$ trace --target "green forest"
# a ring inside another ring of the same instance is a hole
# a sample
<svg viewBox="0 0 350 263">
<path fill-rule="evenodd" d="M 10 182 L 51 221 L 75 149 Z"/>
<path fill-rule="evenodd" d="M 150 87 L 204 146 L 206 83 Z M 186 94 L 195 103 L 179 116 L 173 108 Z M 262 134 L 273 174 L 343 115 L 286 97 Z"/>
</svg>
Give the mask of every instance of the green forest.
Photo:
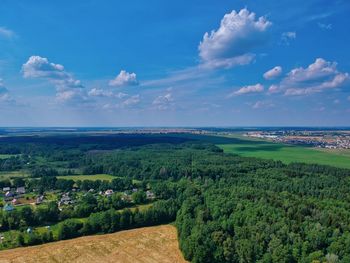
<svg viewBox="0 0 350 263">
<path fill-rule="evenodd" d="M 178 230 L 179 246 L 185 258 L 192 262 L 235 262 L 239 263 L 260 262 L 312 263 L 321 262 L 350 263 L 350 170 L 317 164 L 292 163 L 241 156 L 226 152 L 209 141 L 195 140 L 193 136 L 151 135 L 96 135 L 52 136 L 17 136 L 0 138 L 0 172 L 8 177 L 1 177 L 0 189 L 25 187 L 26 193 L 22 199 L 43 196 L 46 202 L 35 205 L 14 205 L 10 212 L 4 209 L 11 203 L 2 191 L 2 209 L 0 213 L 0 232 L 4 238 L 11 237 L 0 245 L 2 249 L 38 244 L 92 234 L 109 233 L 125 229 L 168 223 L 174 223 Z M 69 176 L 107 174 L 116 178 L 109 180 L 71 180 Z M 60 207 L 58 201 L 66 192 L 71 192 L 72 203 Z M 102 194 L 108 190 L 113 190 L 113 195 Z M 15 171 L 24 176 L 12 175 Z"/>
</svg>

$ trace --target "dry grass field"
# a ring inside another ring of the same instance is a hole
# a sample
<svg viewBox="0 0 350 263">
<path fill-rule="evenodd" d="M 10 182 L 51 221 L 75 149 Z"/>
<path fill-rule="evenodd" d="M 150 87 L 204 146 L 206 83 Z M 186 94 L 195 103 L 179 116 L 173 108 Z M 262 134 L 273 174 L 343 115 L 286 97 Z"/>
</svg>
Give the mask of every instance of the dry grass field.
<svg viewBox="0 0 350 263">
<path fill-rule="evenodd" d="M 123 231 L 111 234 L 83 237 L 70 240 L 55 242 L 37 246 L 8 250 L 0 252 L 0 263 L 31 263 L 38 262 L 42 263 L 61 262 L 94 262 L 147 263 L 181 263 L 186 262 L 183 257 L 178 247 L 176 228 L 170 225 L 164 225 L 160 226 L 142 228 L 131 230 Z"/>
</svg>

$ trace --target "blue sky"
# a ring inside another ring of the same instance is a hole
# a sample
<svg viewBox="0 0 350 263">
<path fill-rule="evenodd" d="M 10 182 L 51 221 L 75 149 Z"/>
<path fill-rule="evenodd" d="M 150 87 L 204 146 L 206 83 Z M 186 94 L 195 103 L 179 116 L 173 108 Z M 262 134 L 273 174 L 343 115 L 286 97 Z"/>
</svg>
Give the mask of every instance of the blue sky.
<svg viewBox="0 0 350 263">
<path fill-rule="evenodd" d="M 216 1 L 212 0 L 192 1 L 131 0 L 127 1 L 48 1 L 40 0 L 32 1 L 2 0 L 0 6 L 0 126 L 276 126 L 280 125 L 331 126 L 350 126 L 350 44 L 349 23 L 350 2 L 346 0 L 275 1 L 271 0 L 257 1 Z"/>
</svg>

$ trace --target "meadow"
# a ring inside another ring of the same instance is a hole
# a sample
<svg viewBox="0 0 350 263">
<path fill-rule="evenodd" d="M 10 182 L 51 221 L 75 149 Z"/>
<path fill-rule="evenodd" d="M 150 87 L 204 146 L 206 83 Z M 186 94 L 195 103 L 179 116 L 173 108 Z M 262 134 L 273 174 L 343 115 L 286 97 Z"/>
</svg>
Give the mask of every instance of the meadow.
<svg viewBox="0 0 350 263">
<path fill-rule="evenodd" d="M 280 160 L 285 163 L 298 162 L 313 164 L 314 163 L 324 165 L 329 165 L 341 168 L 350 168 L 350 150 L 336 150 L 316 148 L 305 146 L 297 146 L 271 142 L 264 140 L 246 137 L 239 134 L 227 136 L 192 135 L 191 138 L 210 142 L 215 144 L 225 151 L 223 152 L 237 154 L 246 157 L 254 157 L 266 159 Z"/>
<path fill-rule="evenodd" d="M 97 180 L 103 180 L 110 181 L 116 178 L 116 177 L 111 175 L 105 174 L 97 174 L 93 175 L 73 175 L 61 176 L 57 176 L 58 179 L 63 179 L 76 181 L 81 180 L 81 181 L 88 180 L 96 181 Z"/>
<path fill-rule="evenodd" d="M 19 155 L 11 154 L 0 154 L 0 159 L 6 159 L 12 157 L 18 156 Z"/>
<path fill-rule="evenodd" d="M 338 151 L 330 151 L 323 149 L 314 148 L 310 147 L 289 145 L 265 141 L 245 139 L 242 144 L 241 142 L 230 144 L 218 144 L 219 147 L 223 149 L 227 153 L 233 153 L 248 157 L 254 157 L 268 159 L 279 160 L 285 163 L 297 162 L 314 163 L 325 165 L 329 165 L 341 168 L 350 168 L 350 150 L 346 153 Z"/>
</svg>

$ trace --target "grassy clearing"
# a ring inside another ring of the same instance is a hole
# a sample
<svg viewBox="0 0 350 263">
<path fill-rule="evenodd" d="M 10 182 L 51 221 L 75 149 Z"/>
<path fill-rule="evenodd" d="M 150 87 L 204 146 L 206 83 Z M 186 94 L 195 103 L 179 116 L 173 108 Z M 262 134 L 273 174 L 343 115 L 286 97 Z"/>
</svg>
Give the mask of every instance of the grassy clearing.
<svg viewBox="0 0 350 263">
<path fill-rule="evenodd" d="M 330 165 L 343 168 L 350 168 L 350 151 L 343 151 L 336 150 L 334 151 L 309 147 L 288 145 L 247 138 L 235 137 L 236 141 L 230 144 L 218 144 L 225 152 L 238 154 L 243 156 L 279 160 L 286 163 L 295 162 L 314 163 L 326 165 Z"/>
<path fill-rule="evenodd" d="M 88 180 L 93 180 L 91 181 L 99 180 L 104 181 L 102 180 L 111 181 L 117 178 L 121 178 L 123 177 L 114 176 L 106 174 L 96 174 L 94 175 L 75 175 L 61 176 L 57 176 L 58 179 L 63 179 L 76 181 L 81 180 L 81 181 Z M 136 184 L 141 182 L 138 180 L 133 179 L 132 182 Z"/>
<path fill-rule="evenodd" d="M 20 171 L 5 171 L 7 172 L 1 171 L 0 174 L 0 180 L 9 179 L 17 177 L 27 177 L 29 176 L 28 172 L 19 170 Z"/>
<path fill-rule="evenodd" d="M 160 225 L 162 226 L 149 227 L 123 231 L 111 234 L 82 237 L 70 240 L 55 242 L 37 246 L 0 251 L 0 262 L 8 263 L 21 262 L 25 263 L 32 262 L 113 262 L 136 263 L 144 262 L 153 263 L 159 262 L 170 263 L 186 263 L 178 247 L 176 227 L 169 225 Z"/>
<path fill-rule="evenodd" d="M 83 181 L 84 180 L 94 180 L 92 181 L 99 180 L 103 180 L 110 181 L 113 179 L 118 178 L 116 177 L 111 175 L 105 174 L 97 174 L 93 175 L 73 175 L 63 176 L 59 176 L 56 178 L 62 179 L 78 181 L 79 180 Z"/>
<path fill-rule="evenodd" d="M 238 133 L 233 135 L 227 136 L 194 135 L 190 135 L 189 138 L 194 139 L 211 142 L 222 148 L 225 152 L 230 153 L 238 154 L 242 156 L 278 160 L 287 163 L 293 162 L 314 163 L 325 165 L 329 165 L 342 168 L 350 168 L 350 150 L 340 150 L 322 149 L 303 146 L 296 146 L 270 142 L 264 140 L 246 137 Z"/>
<path fill-rule="evenodd" d="M 7 159 L 13 157 L 20 156 L 17 154 L 0 154 L 0 159 Z"/>
</svg>

